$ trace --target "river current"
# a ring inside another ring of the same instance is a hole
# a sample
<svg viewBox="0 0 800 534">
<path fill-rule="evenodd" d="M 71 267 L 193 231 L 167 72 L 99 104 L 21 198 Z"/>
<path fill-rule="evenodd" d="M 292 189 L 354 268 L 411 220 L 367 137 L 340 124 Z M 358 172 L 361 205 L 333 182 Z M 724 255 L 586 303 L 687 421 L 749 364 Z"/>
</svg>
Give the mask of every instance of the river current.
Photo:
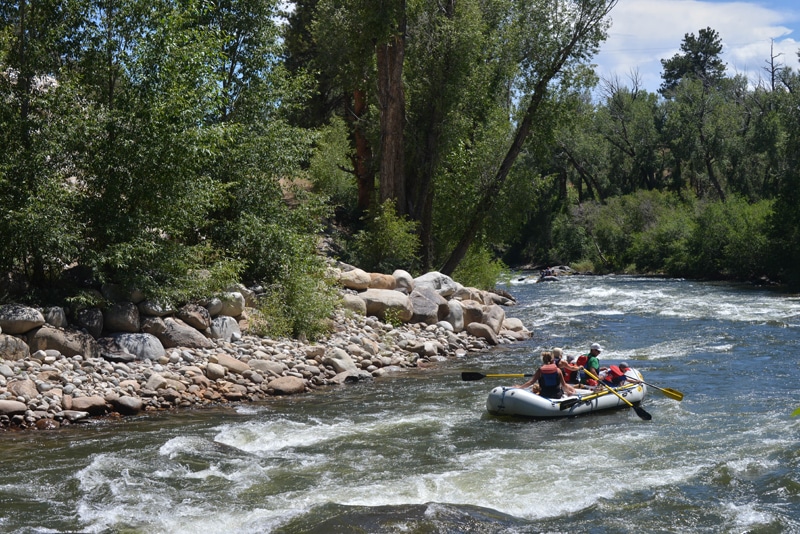
<svg viewBox="0 0 800 534">
<path fill-rule="evenodd" d="M 573 276 L 550 283 L 501 285 L 519 300 L 506 314 L 520 318 L 534 334 L 531 340 L 390 377 L 260 404 L 99 421 L 50 432 L 0 432 L 0 532 L 17 533 L 400 533 L 642 533 L 663 532 L 800 533 L 800 419 L 789 415 L 800 403 L 800 298 L 770 290 L 727 284 L 616 276 L 594 277 Z M 642 405 L 653 417 L 645 422 L 631 409 L 554 421 L 531 421 L 488 416 L 485 407 L 486 394 L 495 386 L 522 380 L 487 377 L 479 381 L 461 382 L 461 372 L 532 373 L 542 351 L 559 345 L 568 355 L 586 352 L 593 341 L 602 344 L 601 366 L 624 361 L 639 369 L 647 382 L 684 393 L 680 403 L 652 389 Z"/>
</svg>

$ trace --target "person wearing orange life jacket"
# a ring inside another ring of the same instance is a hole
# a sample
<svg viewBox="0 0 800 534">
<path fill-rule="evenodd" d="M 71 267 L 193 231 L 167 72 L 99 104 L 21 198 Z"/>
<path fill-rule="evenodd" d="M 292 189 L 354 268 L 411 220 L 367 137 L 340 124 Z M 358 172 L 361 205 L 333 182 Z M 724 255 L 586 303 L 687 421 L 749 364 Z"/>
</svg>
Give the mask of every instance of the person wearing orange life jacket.
<svg viewBox="0 0 800 534">
<path fill-rule="evenodd" d="M 565 382 L 562 371 L 555 364 L 553 360 L 553 353 L 546 351 L 541 354 L 543 364 L 534 374 L 530 380 L 524 384 L 520 385 L 515 385 L 516 388 L 525 388 L 537 385 L 539 386 L 538 394 L 544 397 L 557 399 L 562 397 L 565 393 L 569 395 L 574 394 L 574 388 Z"/>
<path fill-rule="evenodd" d="M 604 384 L 613 387 L 617 387 L 623 385 L 627 379 L 625 372 L 622 368 L 623 364 L 627 370 L 627 365 L 623 361 L 620 366 L 614 365 L 610 366 L 601 377 Z"/>
<path fill-rule="evenodd" d="M 580 370 L 580 366 L 574 364 L 575 356 L 570 356 L 564 357 L 562 348 L 554 348 L 553 350 L 554 362 L 563 373 L 565 380 L 568 384 L 576 384 L 578 381 L 578 371 Z"/>
</svg>

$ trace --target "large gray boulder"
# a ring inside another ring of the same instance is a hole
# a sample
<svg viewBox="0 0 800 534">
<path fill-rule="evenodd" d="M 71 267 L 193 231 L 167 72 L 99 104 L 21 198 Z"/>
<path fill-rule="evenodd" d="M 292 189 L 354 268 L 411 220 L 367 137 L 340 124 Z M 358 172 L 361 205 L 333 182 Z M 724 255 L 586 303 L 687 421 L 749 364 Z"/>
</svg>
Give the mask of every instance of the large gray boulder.
<svg viewBox="0 0 800 534">
<path fill-rule="evenodd" d="M 448 300 L 448 314 L 444 320 L 452 326 L 455 333 L 458 333 L 464 330 L 464 309 L 461 301 L 457 300 Z"/>
<path fill-rule="evenodd" d="M 450 297 L 464 286 L 456 282 L 450 277 L 436 271 L 432 271 L 422 275 L 414 279 L 414 287 L 418 288 L 422 286 L 429 287 L 435 290 L 443 297 Z"/>
<path fill-rule="evenodd" d="M 241 315 L 245 309 L 246 303 L 245 296 L 236 290 L 235 292 L 228 292 L 222 293 L 219 297 L 222 303 L 222 308 L 219 314 L 232 317 L 237 317 Z"/>
<path fill-rule="evenodd" d="M 120 349 L 135 355 L 137 360 L 157 360 L 166 354 L 164 347 L 156 336 L 146 333 L 115 333 L 109 336 Z"/>
<path fill-rule="evenodd" d="M 188 325 L 200 331 L 204 331 L 211 326 L 211 315 L 207 308 L 198 304 L 190 303 L 180 308 L 178 312 L 177 317 L 183 321 Z"/>
<path fill-rule="evenodd" d="M 33 308 L 27 306 L 15 304 L 0 305 L 0 331 L 9 334 L 23 334 L 28 332 L 35 328 L 45 324 L 45 319 L 41 312 Z"/>
<path fill-rule="evenodd" d="M 241 338 L 241 330 L 237 321 L 232 317 L 225 315 L 219 315 L 213 319 L 212 324 L 209 330 L 210 337 L 213 339 L 222 339 L 226 341 L 236 340 Z"/>
<path fill-rule="evenodd" d="M 368 316 L 375 316 L 382 320 L 386 319 L 388 315 L 395 315 L 401 322 L 408 322 L 411 318 L 413 314 L 413 310 L 410 298 L 406 295 L 400 292 L 392 290 L 369 289 L 359 294 L 365 303 Z"/>
<path fill-rule="evenodd" d="M 103 312 L 98 308 L 85 308 L 80 310 L 76 313 L 75 322 L 76 325 L 86 330 L 90 335 L 96 339 L 101 336 L 104 326 L 104 321 Z"/>
<path fill-rule="evenodd" d="M 505 312 L 503 308 L 495 303 L 484 307 L 481 319 L 481 322 L 489 326 L 496 334 L 500 332 L 502 328 L 503 322 L 505 319 Z"/>
<path fill-rule="evenodd" d="M 435 324 L 441 319 L 446 318 L 449 312 L 448 301 L 432 288 L 425 286 L 419 286 L 412 291 L 409 297 L 411 301 L 413 313 L 410 323 L 418 323 Z"/>
</svg>

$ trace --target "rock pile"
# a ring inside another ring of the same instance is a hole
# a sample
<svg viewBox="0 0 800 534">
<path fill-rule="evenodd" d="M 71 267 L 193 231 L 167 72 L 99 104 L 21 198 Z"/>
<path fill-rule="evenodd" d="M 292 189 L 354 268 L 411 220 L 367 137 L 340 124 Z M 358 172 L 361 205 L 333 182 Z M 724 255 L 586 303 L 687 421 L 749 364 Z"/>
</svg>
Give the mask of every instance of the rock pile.
<svg viewBox="0 0 800 534">
<path fill-rule="evenodd" d="M 94 327 L 67 325 L 63 309 L 40 310 L 18 305 L 0 305 L 0 427 L 50 429 L 103 414 L 132 415 L 143 411 L 207 405 L 216 403 L 258 401 L 274 395 L 301 393 L 315 388 L 378 377 L 397 370 L 489 348 L 492 344 L 518 341 L 531 336 L 519 320 L 506 317 L 498 302 L 509 305 L 509 298 L 461 286 L 436 272 L 414 279 L 400 271 L 392 275 L 366 274 L 370 281 L 363 289 L 363 272 L 352 268 L 334 273 L 344 288 L 344 306 L 333 315 L 333 331 L 327 338 L 311 343 L 290 339 L 273 339 L 241 334 L 240 326 L 246 318 L 246 290 L 229 292 L 202 305 L 193 304 L 173 311 L 145 301 L 125 300 L 83 316 L 95 318 Z M 387 316 L 411 321 L 396 327 L 385 321 Z"/>
</svg>

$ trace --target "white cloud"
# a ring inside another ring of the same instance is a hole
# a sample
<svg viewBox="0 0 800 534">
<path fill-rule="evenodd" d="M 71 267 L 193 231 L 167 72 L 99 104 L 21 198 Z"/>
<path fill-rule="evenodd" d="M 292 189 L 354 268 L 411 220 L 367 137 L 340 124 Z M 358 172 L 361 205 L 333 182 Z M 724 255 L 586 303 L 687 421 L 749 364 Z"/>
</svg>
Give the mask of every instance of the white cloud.
<svg viewBox="0 0 800 534">
<path fill-rule="evenodd" d="M 661 83 L 661 59 L 669 58 L 680 51 L 681 43 L 686 33 L 698 34 L 699 30 L 709 27 L 717 31 L 723 43 L 723 59 L 727 64 L 729 74 L 746 74 L 753 81 L 766 76 L 765 68 L 770 57 L 770 40 L 775 39 L 773 54 L 782 54 L 775 62 L 795 68 L 799 67 L 797 53 L 800 48 L 800 32 L 792 30 L 800 24 L 800 12 L 797 7 L 789 11 L 777 11 L 754 3 L 740 2 L 707 2 L 692 0 L 621 0 L 611 13 L 613 23 L 609 33 L 609 39 L 602 45 L 600 54 L 594 59 L 599 74 L 606 78 L 615 76 L 626 83 L 631 72 L 637 71 L 644 88 L 654 92 Z"/>
</svg>

